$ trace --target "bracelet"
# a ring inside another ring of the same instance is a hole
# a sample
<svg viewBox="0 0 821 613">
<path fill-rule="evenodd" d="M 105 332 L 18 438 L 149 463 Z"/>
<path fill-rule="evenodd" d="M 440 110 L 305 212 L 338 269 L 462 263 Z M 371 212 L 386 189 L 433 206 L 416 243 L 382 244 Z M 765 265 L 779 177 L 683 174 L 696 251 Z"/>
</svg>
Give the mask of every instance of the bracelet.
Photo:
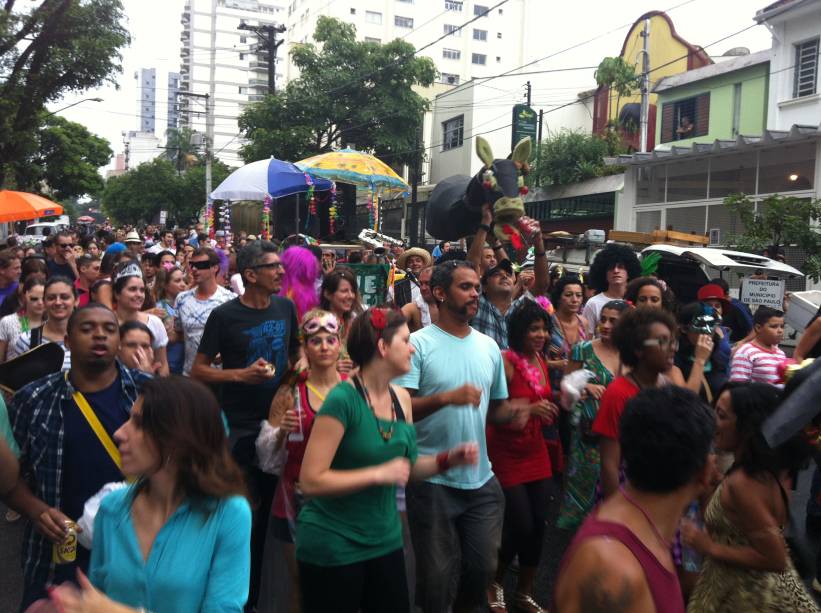
<svg viewBox="0 0 821 613">
<path fill-rule="evenodd" d="M 442 451 L 436 455 L 436 462 L 439 473 L 449 470 L 451 466 L 448 457 L 450 452 L 446 451 Z"/>
<path fill-rule="evenodd" d="M 479 224 L 478 229 L 484 230 L 486 233 L 490 233 L 491 231 L 491 226 L 487 224 Z"/>
</svg>

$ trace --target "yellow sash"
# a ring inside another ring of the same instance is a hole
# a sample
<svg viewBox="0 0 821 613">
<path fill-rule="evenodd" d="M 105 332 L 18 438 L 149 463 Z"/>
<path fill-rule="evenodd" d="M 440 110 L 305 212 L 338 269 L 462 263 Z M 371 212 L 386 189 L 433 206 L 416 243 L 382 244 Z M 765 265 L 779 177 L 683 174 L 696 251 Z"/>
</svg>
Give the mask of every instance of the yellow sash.
<svg viewBox="0 0 821 613">
<path fill-rule="evenodd" d="M 75 391 L 72 396 L 73 399 L 97 437 L 114 463 L 121 472 L 122 466 L 121 459 L 118 448 L 99 420 L 92 408 L 81 392 Z"/>
</svg>

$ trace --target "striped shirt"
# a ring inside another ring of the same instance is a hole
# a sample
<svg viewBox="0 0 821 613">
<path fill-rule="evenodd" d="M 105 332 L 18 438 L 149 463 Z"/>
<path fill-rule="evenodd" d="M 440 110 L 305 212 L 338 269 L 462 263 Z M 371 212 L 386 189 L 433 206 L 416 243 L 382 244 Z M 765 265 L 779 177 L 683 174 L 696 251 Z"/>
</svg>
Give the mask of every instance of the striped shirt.
<svg viewBox="0 0 821 613">
<path fill-rule="evenodd" d="M 783 383 L 779 382 L 778 366 L 787 359 L 785 353 L 778 347 L 772 350 L 765 349 L 753 342 L 742 345 L 732 358 L 730 378 L 730 382 L 746 382 L 767 383 L 783 389 Z"/>
</svg>

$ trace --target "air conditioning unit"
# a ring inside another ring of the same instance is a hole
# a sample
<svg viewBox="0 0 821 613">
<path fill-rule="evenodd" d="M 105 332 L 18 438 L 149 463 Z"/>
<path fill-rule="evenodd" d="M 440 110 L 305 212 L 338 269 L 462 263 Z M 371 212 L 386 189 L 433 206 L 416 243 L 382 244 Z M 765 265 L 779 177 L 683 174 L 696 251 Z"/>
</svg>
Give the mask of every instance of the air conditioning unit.
<svg viewBox="0 0 821 613">
<path fill-rule="evenodd" d="M 709 241 L 708 246 L 717 246 L 721 245 L 721 230 L 718 228 L 713 228 L 709 230 Z"/>
</svg>

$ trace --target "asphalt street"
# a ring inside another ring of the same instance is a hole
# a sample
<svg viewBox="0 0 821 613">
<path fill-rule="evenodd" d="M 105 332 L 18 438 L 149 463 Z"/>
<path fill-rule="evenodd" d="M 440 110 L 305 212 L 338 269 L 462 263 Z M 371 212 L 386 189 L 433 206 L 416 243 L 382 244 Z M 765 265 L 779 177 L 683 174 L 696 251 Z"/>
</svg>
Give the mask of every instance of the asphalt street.
<svg viewBox="0 0 821 613">
<path fill-rule="evenodd" d="M 22 574 L 20 568 L 20 551 L 23 529 L 23 520 L 8 524 L 3 517 L 6 508 L 0 505 L 0 613 L 15 613 L 19 604 L 22 586 Z M 536 583 L 536 600 L 544 606 L 552 603 L 552 591 L 561 558 L 572 537 L 569 532 L 557 529 L 554 525 L 558 504 L 554 499 L 549 508 L 542 560 Z M 793 514 L 792 530 L 796 541 L 808 553 L 807 557 L 811 566 L 805 570 L 805 579 L 809 585 L 813 574 L 814 553 L 817 549 L 818 542 L 817 537 L 809 536 L 805 533 L 803 518 L 810 485 L 811 471 L 806 471 L 800 476 L 798 489 L 795 493 L 792 506 Z M 509 573 L 505 586 L 508 593 L 512 593 L 515 585 L 515 574 Z M 272 613 L 272 607 L 262 608 L 261 613 Z"/>
</svg>

